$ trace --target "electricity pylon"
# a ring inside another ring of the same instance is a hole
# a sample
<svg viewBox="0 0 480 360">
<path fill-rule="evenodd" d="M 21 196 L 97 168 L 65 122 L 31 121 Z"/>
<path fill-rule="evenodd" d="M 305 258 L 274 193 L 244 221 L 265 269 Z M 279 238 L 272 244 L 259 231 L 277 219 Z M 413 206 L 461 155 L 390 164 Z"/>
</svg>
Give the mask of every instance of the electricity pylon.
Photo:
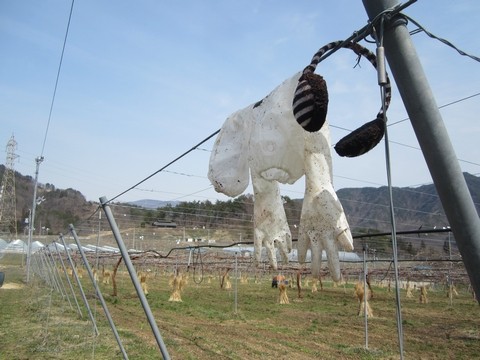
<svg viewBox="0 0 480 360">
<path fill-rule="evenodd" d="M 15 177 L 14 164 L 15 160 L 18 156 L 15 152 L 17 148 L 17 143 L 12 135 L 6 146 L 6 156 L 5 169 L 0 189 L 0 233 L 8 234 L 11 237 L 17 238 L 17 227 L 16 204 L 15 181 Z"/>
</svg>

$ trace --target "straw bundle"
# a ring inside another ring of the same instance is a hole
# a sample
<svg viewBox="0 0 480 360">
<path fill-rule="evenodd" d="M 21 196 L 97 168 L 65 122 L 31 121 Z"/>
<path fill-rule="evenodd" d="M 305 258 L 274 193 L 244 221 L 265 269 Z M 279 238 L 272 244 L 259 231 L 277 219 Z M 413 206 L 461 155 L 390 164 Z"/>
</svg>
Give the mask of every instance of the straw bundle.
<svg viewBox="0 0 480 360">
<path fill-rule="evenodd" d="M 355 285 L 354 290 L 354 294 L 355 296 L 358 300 L 359 304 L 359 308 L 358 315 L 360 316 L 366 312 L 368 318 L 369 317 L 373 317 L 373 313 L 371 308 L 369 304 L 369 300 L 373 297 L 373 293 L 371 289 L 369 284 L 367 282 L 368 288 L 366 292 L 365 293 L 364 283 L 362 282 L 357 282 Z"/>
<path fill-rule="evenodd" d="M 286 285 L 284 283 L 280 283 L 278 286 L 279 290 L 279 303 L 282 304 L 289 304 L 289 300 L 288 298 Z"/>
<path fill-rule="evenodd" d="M 182 302 L 181 296 L 181 292 L 184 288 L 187 282 L 187 278 L 181 273 L 179 271 L 176 275 L 172 274 L 170 278 L 169 284 L 173 291 L 169 299 L 169 301 L 180 302 Z"/>
</svg>

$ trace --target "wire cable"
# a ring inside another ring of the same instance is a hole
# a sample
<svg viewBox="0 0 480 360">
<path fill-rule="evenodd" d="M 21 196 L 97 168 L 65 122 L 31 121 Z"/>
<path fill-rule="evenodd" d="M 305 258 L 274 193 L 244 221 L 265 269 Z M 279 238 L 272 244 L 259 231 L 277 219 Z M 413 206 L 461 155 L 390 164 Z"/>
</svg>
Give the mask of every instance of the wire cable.
<svg viewBox="0 0 480 360">
<path fill-rule="evenodd" d="M 394 272 L 395 279 L 396 309 L 397 329 L 399 345 L 400 358 L 404 359 L 403 333 L 402 316 L 400 296 L 398 262 L 398 256 L 395 213 L 393 197 L 393 190 L 391 174 L 391 166 L 388 129 L 385 125 L 385 151 L 386 171 L 388 187 L 389 203 L 390 212 L 391 232 Z M 385 61 L 383 47 L 384 24 L 386 17 L 382 15 L 375 24 L 375 37 L 376 41 L 378 58 L 378 65 Z M 383 113 L 386 114 L 387 107 L 386 102 L 386 87 L 387 83 L 386 79 L 386 75 L 381 73 L 381 71 L 385 71 L 385 66 L 379 66 L 377 67 L 381 99 L 382 101 Z M 383 120 L 386 121 L 386 116 Z"/>
<path fill-rule="evenodd" d="M 469 57 L 470 58 L 478 62 L 480 62 L 480 58 L 476 56 L 472 55 L 469 54 L 458 48 L 450 42 L 447 40 L 439 37 L 431 33 L 427 30 L 419 23 L 412 18 L 406 15 L 402 14 L 404 17 L 417 26 L 420 30 L 417 29 L 417 30 L 413 32 L 415 34 L 421 31 L 422 31 L 431 38 L 435 39 L 452 48 L 456 50 L 460 55 Z"/>
<path fill-rule="evenodd" d="M 157 174 L 165 169 L 185 156 L 207 141 L 209 140 L 220 132 L 220 129 L 210 135 L 199 143 L 176 158 L 161 168 L 145 178 L 137 183 L 126 190 L 122 192 L 106 202 L 105 204 L 107 204 L 111 202 L 119 197 L 132 190 Z"/>
<path fill-rule="evenodd" d="M 66 31 L 64 39 L 63 44 L 60 60 L 57 72 L 54 90 L 50 107 L 48 119 L 45 133 L 41 153 L 41 157 L 43 157 L 44 151 L 49 130 L 52 114 L 56 96 L 59 79 L 63 61 L 65 49 L 69 31 L 75 0 L 72 0 L 70 10 Z"/>
<path fill-rule="evenodd" d="M 441 109 L 455 104 L 458 103 L 468 100 L 472 98 L 480 95 L 480 92 L 479 92 L 472 95 L 467 96 L 457 100 L 455 100 L 449 103 L 447 103 L 438 107 L 438 109 Z M 392 126 L 406 121 L 410 119 L 409 117 L 403 119 L 389 124 L 388 126 Z"/>
</svg>

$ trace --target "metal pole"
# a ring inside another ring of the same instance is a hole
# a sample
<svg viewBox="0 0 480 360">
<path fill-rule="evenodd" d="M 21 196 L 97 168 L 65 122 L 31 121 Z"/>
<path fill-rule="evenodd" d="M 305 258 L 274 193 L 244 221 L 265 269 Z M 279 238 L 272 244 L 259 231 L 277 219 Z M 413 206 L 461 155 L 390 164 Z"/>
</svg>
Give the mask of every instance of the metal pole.
<svg viewBox="0 0 480 360">
<path fill-rule="evenodd" d="M 367 251 L 366 246 L 364 246 L 363 251 L 363 257 L 364 261 L 363 261 L 364 293 L 364 312 L 365 334 L 365 349 L 369 350 L 368 349 L 368 322 L 367 301 L 368 294 L 367 283 L 367 261 L 366 257 L 367 255 Z"/>
<path fill-rule="evenodd" d="M 39 268 L 37 256 L 32 256 L 30 267 L 30 269 L 31 273 L 36 274 L 34 273 L 39 274 Z M 27 254 L 26 252 L 25 254 Z"/>
<path fill-rule="evenodd" d="M 448 232 L 448 241 L 449 261 L 449 267 L 447 277 L 448 281 L 447 282 L 449 298 L 449 303 L 451 307 L 453 304 L 453 296 L 452 292 L 453 288 L 453 282 L 451 278 L 451 271 L 452 267 L 451 256 L 451 232 Z M 450 228 L 449 226 L 448 229 Z"/>
<path fill-rule="evenodd" d="M 66 288 L 62 279 L 61 274 L 54 257 L 53 254 L 48 246 L 46 247 L 45 247 L 48 254 L 48 256 L 51 260 L 53 270 L 54 274 L 54 278 L 57 279 L 60 289 L 62 293 L 62 297 L 67 297 L 67 299 L 70 305 L 71 309 L 73 309 L 69 299 L 68 298 Z"/>
<path fill-rule="evenodd" d="M 480 220 L 467 186 L 454 150 L 449 138 L 437 105 L 410 37 L 404 18 L 399 15 L 391 19 L 387 18 L 385 23 L 384 42 L 386 57 L 415 132 L 445 212 L 453 231 L 468 274 L 478 302 L 480 300 L 480 273 L 477 268 L 480 264 Z M 367 13 L 372 22 L 379 14 L 400 4 L 397 0 L 362 0 Z"/>
<path fill-rule="evenodd" d="M 50 280 L 47 276 L 45 269 L 45 265 L 43 261 L 43 257 L 42 257 L 40 252 L 36 252 L 38 253 L 32 254 L 32 260 L 35 259 L 35 262 L 37 270 L 36 273 L 33 268 L 33 263 L 29 264 L 31 265 L 31 272 L 37 274 L 41 280 L 42 280 L 50 286 Z"/>
<path fill-rule="evenodd" d="M 100 197 L 100 203 L 105 213 L 120 251 L 125 264 L 130 275 L 130 277 L 135 288 L 138 296 L 156 340 L 164 359 L 169 360 L 170 358 L 166 347 L 164 343 L 150 307 L 143 291 L 135 270 L 128 253 L 119 230 L 107 201 L 106 197 Z"/>
<path fill-rule="evenodd" d="M 48 259 L 47 259 L 44 251 L 41 250 L 37 252 L 39 254 L 42 264 L 45 279 L 47 279 L 47 283 L 53 288 L 57 291 L 60 292 L 60 291 L 49 267 Z"/>
<path fill-rule="evenodd" d="M 128 359 L 128 356 L 124 348 L 117 330 L 106 304 L 100 289 L 95 279 L 94 275 L 87 259 L 84 252 L 75 230 L 72 224 L 70 224 L 69 227 L 71 233 L 78 247 L 84 264 L 86 268 L 91 281 L 93 285 L 104 310 L 106 316 L 109 323 L 118 345 L 122 353 L 124 359 Z"/>
<path fill-rule="evenodd" d="M 81 318 L 83 316 L 79 305 L 69 276 L 62 257 L 59 252 L 58 247 L 56 242 L 54 241 L 53 243 L 63 269 L 64 273 L 65 276 L 69 285 L 69 287 L 72 293 L 72 295 L 76 304 L 78 312 Z M 65 250 L 66 251 L 67 251 L 66 247 Z M 68 294 L 67 297 L 68 299 Z"/>
<path fill-rule="evenodd" d="M 47 282 L 46 276 L 45 275 L 45 271 L 42 264 L 42 267 L 39 262 L 41 259 L 39 261 L 39 255 L 37 254 L 32 254 L 31 271 L 32 273 L 36 273 L 41 279 Z M 34 265 L 35 267 L 36 265 L 36 272 L 35 271 Z"/>
<path fill-rule="evenodd" d="M 52 265 L 47 252 L 46 248 L 44 248 L 38 251 L 38 252 L 41 256 L 43 260 L 44 266 L 47 275 L 53 288 L 55 288 L 56 291 L 61 293 L 61 291 L 56 278 L 52 269 Z"/>
<path fill-rule="evenodd" d="M 53 280 L 57 285 L 58 289 L 61 294 L 63 299 L 66 295 L 66 290 L 63 283 L 61 278 L 59 275 L 57 267 L 55 263 L 55 261 L 48 247 L 45 247 L 45 252 L 50 271 L 51 271 Z"/>
<path fill-rule="evenodd" d="M 449 257 L 450 265 L 452 264 L 451 261 L 452 260 L 451 255 L 452 257 L 451 248 L 451 232 L 448 232 L 448 243 Z"/>
<path fill-rule="evenodd" d="M 238 278 L 238 274 L 237 257 L 237 252 L 235 252 L 235 286 L 234 305 L 234 313 L 237 314 L 238 304 L 237 298 L 238 288 L 237 282 Z"/>
<path fill-rule="evenodd" d="M 37 192 L 38 182 L 39 166 L 44 159 L 43 155 L 35 159 L 36 163 L 36 168 L 34 186 L 34 190 L 32 208 L 30 215 L 29 223 L 28 242 L 27 252 L 26 273 L 26 279 L 27 284 L 30 280 L 30 273 L 31 251 L 32 235 L 33 233 L 35 216 L 35 212 L 37 201 Z"/>
<path fill-rule="evenodd" d="M 81 292 L 82 299 L 87 309 L 88 314 L 94 328 L 94 333 L 98 336 L 99 332 L 94 318 L 84 292 L 75 267 L 68 250 L 66 244 L 64 240 L 63 234 L 60 234 L 59 237 L 62 242 L 62 244 L 66 250 L 67 257 L 72 268 L 72 271 L 75 279 L 79 288 L 80 294 Z"/>
</svg>

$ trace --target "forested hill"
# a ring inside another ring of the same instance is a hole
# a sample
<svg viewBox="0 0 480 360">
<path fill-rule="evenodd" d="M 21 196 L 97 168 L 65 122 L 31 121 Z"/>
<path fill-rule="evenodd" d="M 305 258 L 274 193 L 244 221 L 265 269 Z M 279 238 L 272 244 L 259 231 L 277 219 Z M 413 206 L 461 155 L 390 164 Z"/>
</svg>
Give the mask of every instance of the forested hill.
<svg viewBox="0 0 480 360">
<path fill-rule="evenodd" d="M 165 220 L 175 222 L 180 226 L 195 226 L 212 228 L 234 226 L 251 226 L 253 211 L 253 195 L 246 194 L 228 201 L 200 201 L 160 204 L 157 209 L 149 209 L 129 204 L 130 212 L 143 219 L 142 226 L 150 226 L 154 220 Z M 65 231 L 70 223 L 77 223 L 91 215 L 99 204 L 87 201 L 79 191 L 72 189 L 57 189 L 53 184 L 39 184 L 36 196 L 45 199 L 36 209 L 36 227 L 48 227 L 50 235 Z M 394 188 L 393 192 L 397 230 L 411 230 L 421 227 L 428 228 L 448 226 L 434 184 L 411 188 Z M 366 229 L 373 229 L 387 232 L 390 228 L 390 213 L 387 187 L 365 187 L 363 188 L 345 188 L 337 191 L 348 218 L 349 223 L 354 233 Z M 18 231 L 21 235 L 26 229 L 25 220 L 32 205 L 33 188 L 34 182 L 32 177 L 16 173 L 16 198 Z M 292 226 L 299 224 L 302 199 L 284 198 L 287 217 Z M 465 178 L 478 212 L 480 208 L 480 177 L 465 173 Z M 0 164 L 0 176 L 2 180 L 5 167 Z M 149 201 L 150 207 L 155 206 Z"/>
<path fill-rule="evenodd" d="M 402 188 L 394 187 L 392 192 L 397 226 L 397 230 L 412 230 L 420 227 L 429 228 L 447 226 L 445 215 L 434 185 L 430 184 L 413 188 L 409 187 Z M 368 228 L 388 230 L 390 225 L 389 197 L 388 188 L 384 187 L 375 188 L 371 187 L 363 188 L 349 188 L 341 189 L 337 192 L 352 228 Z M 478 213 L 480 213 L 480 177 L 475 176 L 468 173 L 464 173 L 465 178 Z"/>
<path fill-rule="evenodd" d="M 41 228 L 45 229 L 43 233 L 46 234 L 47 230 L 49 234 L 57 234 L 60 232 L 65 232 L 69 224 L 73 224 L 77 223 L 91 214 L 97 208 L 98 204 L 86 201 L 85 196 L 78 191 L 73 189 L 58 189 L 52 184 L 47 183 L 45 184 L 38 184 L 37 195 L 37 199 L 40 199 L 40 203 L 36 208 L 35 220 L 36 234 L 39 233 Z M 18 235 L 27 234 L 28 230 L 28 225 L 25 220 L 29 218 L 29 213 L 32 207 L 34 186 L 34 179 L 30 176 L 25 176 L 15 171 L 15 184 L 17 229 Z M 5 169 L 5 165 L 0 165 L 0 177 L 2 180 Z M 0 229 L 1 232 L 5 232 L 5 229 Z"/>
</svg>

